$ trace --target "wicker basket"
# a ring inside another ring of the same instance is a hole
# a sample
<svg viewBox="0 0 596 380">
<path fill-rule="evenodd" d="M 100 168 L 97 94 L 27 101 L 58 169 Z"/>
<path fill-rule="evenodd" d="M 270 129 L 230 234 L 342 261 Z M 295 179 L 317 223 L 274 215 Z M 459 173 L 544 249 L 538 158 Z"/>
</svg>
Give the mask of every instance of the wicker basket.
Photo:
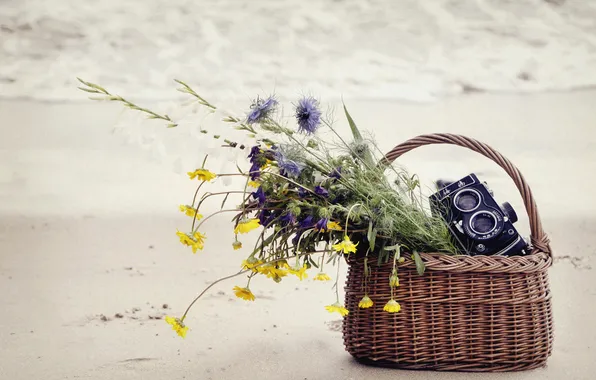
<svg viewBox="0 0 596 380">
<path fill-rule="evenodd" d="M 359 253 L 349 258 L 349 270 L 346 284 L 345 303 L 350 313 L 344 320 L 343 334 L 346 350 L 359 361 L 368 364 L 408 369 L 467 371 L 513 371 L 530 369 L 544 366 L 552 351 L 553 337 L 553 323 L 550 291 L 547 271 L 553 262 L 549 241 L 543 230 L 536 206 L 530 190 L 518 169 L 499 153 L 485 144 L 463 136 L 447 134 L 433 134 L 416 137 L 397 146 L 386 155 L 384 162 L 388 164 L 403 154 L 417 147 L 432 144 L 453 144 L 471 149 L 493 160 L 503 168 L 513 180 L 522 195 L 531 226 L 532 254 L 525 256 L 507 257 L 485 256 L 452 256 L 429 253 L 421 253 L 427 271 L 421 277 L 417 274 L 414 262 L 406 254 L 406 261 L 398 267 L 400 285 L 397 289 L 396 297 L 403 309 L 398 313 L 383 312 L 384 303 L 390 299 L 389 277 L 392 269 L 392 262 L 373 269 L 368 279 L 369 296 L 376 302 L 370 309 L 358 309 L 358 302 L 363 296 L 364 259 Z"/>
</svg>

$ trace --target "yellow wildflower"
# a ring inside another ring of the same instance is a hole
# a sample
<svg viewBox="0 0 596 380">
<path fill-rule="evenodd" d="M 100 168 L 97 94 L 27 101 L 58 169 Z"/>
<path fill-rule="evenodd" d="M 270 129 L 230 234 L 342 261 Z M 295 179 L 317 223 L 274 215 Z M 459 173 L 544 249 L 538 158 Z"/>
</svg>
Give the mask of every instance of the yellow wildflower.
<svg viewBox="0 0 596 380">
<path fill-rule="evenodd" d="M 257 188 L 260 187 L 260 183 L 257 181 L 250 180 L 252 181 L 248 181 L 248 186 L 253 188 Z"/>
<path fill-rule="evenodd" d="M 192 235 L 178 231 L 175 234 L 179 237 L 180 241 L 183 245 L 190 246 L 194 254 L 198 250 L 202 250 L 204 247 L 204 243 L 205 235 L 201 234 L 200 232 L 196 232 Z"/>
<path fill-rule="evenodd" d="M 271 278 L 275 280 L 277 283 L 283 277 L 287 276 L 288 272 L 284 269 L 270 264 L 266 264 L 261 266 L 255 269 L 260 273 L 266 275 L 267 278 Z"/>
<path fill-rule="evenodd" d="M 325 307 L 326 310 L 331 313 L 336 312 L 340 314 L 341 316 L 345 316 L 349 314 L 349 311 L 342 305 L 337 302 L 333 304 L 326 306 Z"/>
<path fill-rule="evenodd" d="M 327 230 L 334 230 L 341 231 L 342 229 L 340 225 L 336 222 L 332 221 L 329 221 L 326 226 Z"/>
<path fill-rule="evenodd" d="M 195 218 L 198 220 L 202 219 L 203 217 L 204 216 L 198 213 L 197 213 L 196 209 L 189 205 L 180 205 L 179 208 L 179 210 L 187 215 L 187 216 Z"/>
<path fill-rule="evenodd" d="M 392 274 L 394 275 L 391 275 L 389 281 L 390 287 L 398 287 L 399 285 L 399 279 L 397 275 L 396 274 Z"/>
<path fill-rule="evenodd" d="M 366 295 L 359 301 L 358 306 L 359 307 L 363 309 L 364 309 L 372 307 L 374 303 L 373 302 L 371 298 L 367 295 Z"/>
<path fill-rule="evenodd" d="M 259 272 L 259 268 L 255 268 L 262 264 L 264 262 L 253 257 L 249 257 L 247 260 L 243 260 L 242 264 L 242 268 L 245 269 L 249 269 L 256 273 L 257 272 Z"/>
<path fill-rule="evenodd" d="M 236 285 L 233 289 L 234 292 L 237 297 L 248 301 L 252 301 L 256 300 L 254 295 L 248 287 L 242 288 Z"/>
<path fill-rule="evenodd" d="M 352 252 L 354 253 L 356 252 L 356 248 L 359 243 L 355 244 L 353 243 L 347 235 L 344 235 L 344 240 L 337 244 L 335 244 L 331 247 L 336 251 L 339 252 L 348 253 Z"/>
<path fill-rule="evenodd" d="M 245 219 L 239 222 L 237 226 L 235 227 L 234 232 L 234 233 L 238 234 L 239 233 L 243 233 L 241 234 L 247 233 L 259 227 L 260 225 L 259 219 L 255 218 L 251 219 Z"/>
<path fill-rule="evenodd" d="M 326 274 L 322 272 L 319 272 L 313 279 L 313 280 L 318 281 L 328 281 L 332 279 Z"/>
<path fill-rule="evenodd" d="M 206 169 L 197 169 L 193 172 L 189 172 L 187 173 L 191 180 L 197 178 L 198 180 L 205 181 L 209 182 L 210 181 L 217 177 L 218 176 L 214 173 Z"/>
<path fill-rule="evenodd" d="M 184 325 L 184 323 L 178 318 L 173 317 L 169 316 L 165 316 L 165 321 L 172 326 L 173 331 L 175 331 L 180 337 L 185 338 L 186 334 L 188 330 L 188 327 Z"/>
<path fill-rule="evenodd" d="M 306 265 L 304 265 L 300 268 L 298 267 L 290 268 L 288 269 L 289 273 L 290 273 L 297 276 L 300 280 L 301 281 L 306 278 L 308 277 L 306 270 L 308 269 Z"/>
<path fill-rule="evenodd" d="M 234 250 L 238 250 L 242 248 L 242 244 L 241 242 L 236 240 L 237 241 L 234 241 L 232 245 Z"/>
<path fill-rule="evenodd" d="M 267 275 L 275 268 L 273 265 L 269 264 L 264 264 L 266 265 L 262 265 L 256 268 L 256 271 L 262 274 Z M 245 266 L 249 269 L 253 269 L 247 266 Z M 246 261 L 244 261 L 243 264 L 245 263 L 249 263 Z"/>
<path fill-rule="evenodd" d="M 396 301 L 392 299 L 391 300 L 387 302 L 383 309 L 384 311 L 392 313 L 396 313 L 400 311 L 402 309 L 401 308 L 400 304 Z"/>
<path fill-rule="evenodd" d="M 206 238 L 207 237 L 203 234 L 199 232 L 194 232 L 193 237 L 195 241 L 193 245 L 192 244 L 193 253 L 196 253 L 196 249 L 203 250 L 204 246 L 204 242 Z"/>
<path fill-rule="evenodd" d="M 177 230 L 176 235 L 179 237 L 180 241 L 183 245 L 190 246 L 194 245 L 195 243 L 195 242 L 188 234 L 178 231 Z"/>
</svg>

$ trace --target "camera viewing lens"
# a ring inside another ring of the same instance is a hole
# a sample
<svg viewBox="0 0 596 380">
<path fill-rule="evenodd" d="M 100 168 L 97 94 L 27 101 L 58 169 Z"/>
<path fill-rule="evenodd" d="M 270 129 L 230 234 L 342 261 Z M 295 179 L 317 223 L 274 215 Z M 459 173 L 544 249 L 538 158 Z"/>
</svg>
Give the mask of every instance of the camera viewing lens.
<svg viewBox="0 0 596 380">
<path fill-rule="evenodd" d="M 454 203 L 455 207 L 462 211 L 471 211 L 477 208 L 480 203 L 480 198 L 479 194 L 475 191 L 470 190 L 466 190 L 459 193 L 455 196 Z"/>
<path fill-rule="evenodd" d="M 486 234 L 490 232 L 495 229 L 497 223 L 495 217 L 488 213 L 481 213 L 474 215 L 470 221 L 470 226 L 475 233 L 482 234 Z"/>
</svg>

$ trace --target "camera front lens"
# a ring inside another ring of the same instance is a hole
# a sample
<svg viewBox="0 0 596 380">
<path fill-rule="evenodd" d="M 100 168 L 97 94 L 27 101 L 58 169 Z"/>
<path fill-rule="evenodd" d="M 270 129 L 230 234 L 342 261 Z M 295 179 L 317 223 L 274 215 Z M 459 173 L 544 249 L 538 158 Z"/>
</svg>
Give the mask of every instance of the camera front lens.
<svg viewBox="0 0 596 380">
<path fill-rule="evenodd" d="M 497 222 L 495 218 L 492 214 L 483 212 L 478 214 L 474 215 L 470 221 L 470 226 L 475 233 L 482 234 L 486 234 L 492 231 L 496 228 Z"/>
<path fill-rule="evenodd" d="M 454 205 L 461 211 L 471 211 L 477 208 L 480 203 L 480 198 L 479 194 L 475 191 L 469 190 L 464 190 L 456 195 L 454 201 Z"/>
</svg>

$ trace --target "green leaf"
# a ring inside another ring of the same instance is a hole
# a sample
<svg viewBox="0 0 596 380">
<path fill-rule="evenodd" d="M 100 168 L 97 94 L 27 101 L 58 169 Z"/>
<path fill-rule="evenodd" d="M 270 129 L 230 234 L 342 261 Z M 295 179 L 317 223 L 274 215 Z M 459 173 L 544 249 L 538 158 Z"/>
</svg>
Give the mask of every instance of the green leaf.
<svg viewBox="0 0 596 380">
<path fill-rule="evenodd" d="M 92 89 L 81 87 L 79 85 L 78 89 L 79 89 L 86 92 L 91 93 L 101 93 L 101 92 L 95 89 Z"/>
<path fill-rule="evenodd" d="M 377 265 L 379 266 L 383 263 L 383 259 L 384 259 L 383 255 L 380 255 L 379 253 L 377 261 Z"/>
<path fill-rule="evenodd" d="M 374 250 L 375 246 L 376 237 L 377 231 L 374 227 L 373 229 L 373 222 L 374 221 L 370 220 L 368 228 L 367 239 L 369 243 L 370 250 Z"/>
<path fill-rule="evenodd" d="M 358 142 L 362 142 L 363 140 L 362 136 L 359 130 L 351 116 L 348 111 L 344 103 L 343 105 L 345 114 L 349 124 L 355 141 Z M 364 159 L 365 163 L 371 167 L 374 167 L 375 163 L 374 162 L 373 157 L 370 151 L 367 151 L 365 156 Z"/>
<path fill-rule="evenodd" d="M 344 111 L 349 124 L 355 141 L 362 141 L 362 136 L 355 123 L 348 111 L 344 103 L 343 105 Z"/>
<path fill-rule="evenodd" d="M 418 274 L 421 276 L 423 275 L 425 271 L 425 267 L 424 263 L 421 258 L 418 252 L 416 251 L 414 251 L 412 255 L 413 258 L 415 263 Z"/>
</svg>

